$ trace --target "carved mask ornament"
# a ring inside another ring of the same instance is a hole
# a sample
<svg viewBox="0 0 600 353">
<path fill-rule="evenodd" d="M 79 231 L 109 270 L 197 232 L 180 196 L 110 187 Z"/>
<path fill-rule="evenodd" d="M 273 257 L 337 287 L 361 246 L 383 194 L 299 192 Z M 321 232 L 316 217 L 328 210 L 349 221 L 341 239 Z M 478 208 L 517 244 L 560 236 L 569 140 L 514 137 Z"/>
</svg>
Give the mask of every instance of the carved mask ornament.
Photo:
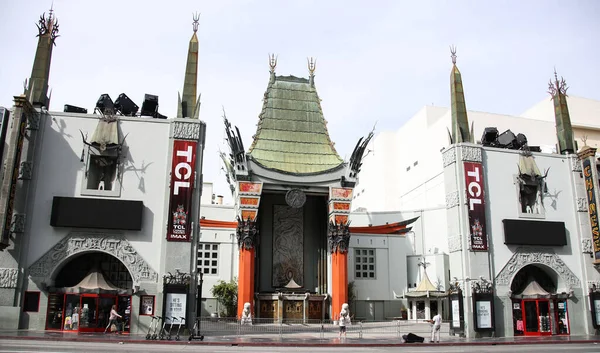
<svg viewBox="0 0 600 353">
<path fill-rule="evenodd" d="M 259 232 L 256 219 L 254 220 L 249 219 L 244 220 L 237 217 L 238 224 L 236 232 L 237 239 L 238 245 L 241 249 L 250 250 L 254 248 L 256 244 L 257 238 Z"/>
<path fill-rule="evenodd" d="M 329 247 L 332 254 L 337 251 L 341 253 L 347 253 L 349 246 L 350 234 L 349 227 L 349 223 L 335 223 L 330 220 L 328 227 L 328 239 Z"/>
</svg>

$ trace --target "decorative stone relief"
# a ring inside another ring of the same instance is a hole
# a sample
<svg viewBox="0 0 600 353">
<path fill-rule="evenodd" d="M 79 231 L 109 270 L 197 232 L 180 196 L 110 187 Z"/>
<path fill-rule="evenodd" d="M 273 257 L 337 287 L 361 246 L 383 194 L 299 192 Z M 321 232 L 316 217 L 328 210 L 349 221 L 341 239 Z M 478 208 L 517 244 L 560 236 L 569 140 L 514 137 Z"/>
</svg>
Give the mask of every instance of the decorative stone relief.
<svg viewBox="0 0 600 353">
<path fill-rule="evenodd" d="M 456 162 L 456 148 L 452 147 L 452 148 L 447 149 L 442 153 L 443 161 L 443 166 L 446 167 L 451 164 Z"/>
<path fill-rule="evenodd" d="M 304 250 L 304 246 L 303 209 L 280 205 L 273 205 L 273 233 L 272 286 L 275 288 L 282 288 L 292 280 L 302 287 L 304 284 Z"/>
<path fill-rule="evenodd" d="M 31 180 L 32 176 L 32 169 L 33 165 L 32 162 L 26 161 L 20 163 L 19 174 L 18 179 L 25 180 Z"/>
<path fill-rule="evenodd" d="M 18 269 L 14 268 L 0 268 L 0 288 L 17 288 Z"/>
<path fill-rule="evenodd" d="M 187 122 L 175 121 L 173 128 L 173 138 L 177 139 L 194 140 L 200 140 L 200 135 L 201 123 L 195 122 Z"/>
<path fill-rule="evenodd" d="M 536 248 L 520 247 L 515 252 L 511 258 L 496 277 L 496 281 L 497 285 L 503 285 L 508 286 L 510 285 L 515 274 L 525 266 L 532 264 L 543 264 L 553 269 L 564 281 L 566 286 L 571 287 L 580 287 L 581 283 L 579 279 L 555 253 L 550 249 L 540 249 Z"/>
<path fill-rule="evenodd" d="M 28 114 L 27 121 L 27 129 L 32 130 L 37 130 L 39 129 L 40 119 L 40 114 L 36 112 L 32 112 L 31 114 Z"/>
<path fill-rule="evenodd" d="M 462 159 L 463 161 L 482 162 L 482 149 L 478 147 L 465 146 L 461 146 L 461 151 Z"/>
<path fill-rule="evenodd" d="M 302 190 L 298 189 L 290 189 L 286 194 L 285 198 L 288 205 L 294 208 L 300 208 L 305 204 L 306 200 L 306 195 Z"/>
<path fill-rule="evenodd" d="M 448 237 L 448 241 L 449 251 L 450 253 L 460 251 L 462 250 L 462 246 L 461 235 L 453 235 Z"/>
<path fill-rule="evenodd" d="M 591 253 L 593 252 L 592 243 L 592 239 L 590 238 L 583 238 L 582 240 L 581 238 L 582 252 L 585 253 Z"/>
<path fill-rule="evenodd" d="M 454 191 L 446 194 L 446 209 L 449 209 L 455 207 L 459 205 L 459 196 L 458 191 Z"/>
<path fill-rule="evenodd" d="M 40 258 L 29 267 L 28 272 L 31 277 L 38 277 L 50 281 L 50 277 L 56 268 L 74 255 L 85 252 L 96 251 L 107 253 L 117 258 L 124 264 L 131 274 L 134 286 L 139 285 L 140 281 L 151 282 L 157 282 L 159 276 L 123 236 L 117 234 L 113 234 L 89 232 L 74 232 L 61 240 Z"/>
<path fill-rule="evenodd" d="M 11 228 L 11 232 L 14 233 L 24 233 L 25 227 L 25 223 L 26 215 L 24 214 L 14 214 L 13 217 Z"/>
<path fill-rule="evenodd" d="M 471 283 L 471 288 L 473 293 L 480 294 L 492 294 L 494 290 L 492 282 L 484 278 L 480 278 L 479 280 L 472 280 Z"/>
<path fill-rule="evenodd" d="M 578 155 L 569 155 L 568 157 L 570 162 L 572 171 L 575 172 L 580 172 L 582 171 L 582 167 L 581 160 L 576 156 Z"/>
<path fill-rule="evenodd" d="M 588 210 L 588 204 L 586 199 L 584 198 L 579 198 L 579 197 L 576 199 L 577 203 L 577 211 L 580 212 L 587 212 Z"/>
</svg>

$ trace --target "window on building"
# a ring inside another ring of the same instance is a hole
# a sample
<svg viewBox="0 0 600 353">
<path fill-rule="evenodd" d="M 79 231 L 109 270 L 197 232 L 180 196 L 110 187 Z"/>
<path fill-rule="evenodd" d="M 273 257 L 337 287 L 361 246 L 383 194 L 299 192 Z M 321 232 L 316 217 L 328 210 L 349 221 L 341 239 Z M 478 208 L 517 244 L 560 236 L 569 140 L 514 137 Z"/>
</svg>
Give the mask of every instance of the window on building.
<svg viewBox="0 0 600 353">
<path fill-rule="evenodd" d="M 418 165 L 418 161 L 415 161 L 413 164 L 413 166 L 417 166 Z"/>
<path fill-rule="evenodd" d="M 375 249 L 355 249 L 355 278 L 360 279 L 376 279 L 376 270 L 375 263 L 376 265 L 375 256 Z"/>
<path fill-rule="evenodd" d="M 24 296 L 23 311 L 26 312 L 38 312 L 39 310 L 40 292 L 31 292 L 27 291 Z"/>
<path fill-rule="evenodd" d="M 200 272 L 204 274 L 217 275 L 218 273 L 218 255 L 219 245 L 214 243 L 199 243 L 198 248 L 198 260 L 197 267 Z"/>
<path fill-rule="evenodd" d="M 411 167 L 409 165 L 406 169 L 407 172 L 410 171 Z"/>
</svg>

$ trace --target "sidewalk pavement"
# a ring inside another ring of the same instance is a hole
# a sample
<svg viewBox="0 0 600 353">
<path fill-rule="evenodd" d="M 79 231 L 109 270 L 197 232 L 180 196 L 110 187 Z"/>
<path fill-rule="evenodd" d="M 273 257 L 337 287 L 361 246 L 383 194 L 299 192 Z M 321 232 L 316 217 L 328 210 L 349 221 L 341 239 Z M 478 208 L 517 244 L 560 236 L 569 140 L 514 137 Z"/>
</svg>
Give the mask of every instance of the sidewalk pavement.
<svg viewBox="0 0 600 353">
<path fill-rule="evenodd" d="M 188 336 L 181 336 L 180 341 L 176 341 L 174 337 L 170 340 L 146 340 L 144 335 L 129 334 L 77 333 L 69 333 L 46 331 L 18 330 L 2 330 L 0 334 L 0 345 L 2 340 L 37 340 L 83 342 L 108 342 L 138 344 L 166 344 L 177 345 L 198 344 L 220 346 L 295 346 L 313 347 L 332 346 L 365 347 L 369 346 L 380 347 L 415 345 L 425 346 L 429 345 L 458 346 L 487 345 L 516 345 L 582 343 L 600 344 L 600 336 L 551 336 L 537 337 L 481 338 L 471 339 L 443 336 L 440 343 L 430 343 L 427 336 L 424 343 L 403 343 L 401 339 L 388 337 L 384 338 L 360 338 L 356 336 L 350 336 L 341 339 L 334 335 L 329 335 L 323 338 L 308 334 L 288 334 L 283 336 L 273 335 L 250 335 L 241 337 L 235 336 L 207 336 L 202 340 L 196 340 L 188 341 Z"/>
</svg>

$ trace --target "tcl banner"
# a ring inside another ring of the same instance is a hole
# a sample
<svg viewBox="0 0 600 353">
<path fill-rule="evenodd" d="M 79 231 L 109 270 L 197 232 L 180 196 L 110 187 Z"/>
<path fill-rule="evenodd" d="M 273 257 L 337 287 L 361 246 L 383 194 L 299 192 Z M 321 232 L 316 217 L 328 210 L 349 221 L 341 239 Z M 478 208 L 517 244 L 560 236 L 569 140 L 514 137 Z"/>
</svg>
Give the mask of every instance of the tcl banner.
<svg viewBox="0 0 600 353">
<path fill-rule="evenodd" d="M 487 251 L 488 247 L 485 216 L 484 191 L 483 172 L 483 168 L 480 163 L 464 162 L 464 167 L 467 190 L 467 200 L 469 223 L 469 229 L 471 240 L 471 249 L 474 251 Z"/>
<path fill-rule="evenodd" d="M 191 241 L 191 214 L 196 156 L 196 148 L 197 142 L 193 141 L 174 140 L 173 151 L 173 157 L 171 173 L 170 200 L 170 215 L 169 226 L 167 232 L 167 241 Z"/>
</svg>

